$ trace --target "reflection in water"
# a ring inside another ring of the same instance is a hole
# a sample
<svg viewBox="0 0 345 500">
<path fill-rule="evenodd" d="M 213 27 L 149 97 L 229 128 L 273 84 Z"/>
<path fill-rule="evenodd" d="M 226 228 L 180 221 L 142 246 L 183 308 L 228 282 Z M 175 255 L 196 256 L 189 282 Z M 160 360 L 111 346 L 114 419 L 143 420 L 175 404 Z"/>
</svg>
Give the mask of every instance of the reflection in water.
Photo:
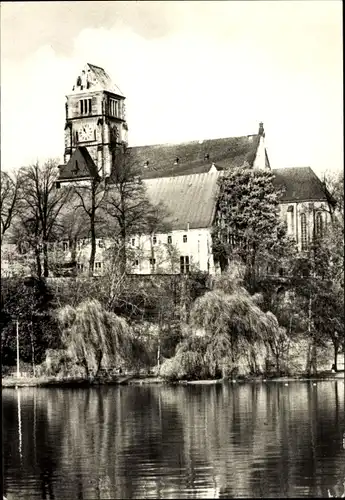
<svg viewBox="0 0 345 500">
<path fill-rule="evenodd" d="M 288 387 L 278 383 L 228 384 L 209 386 L 123 386 L 88 389 L 3 389 L 5 490 L 19 499 L 30 498 L 54 499 L 167 498 L 198 498 L 324 496 L 345 478 L 345 451 L 342 445 L 344 426 L 344 381 L 320 382 L 315 386 L 308 382 L 291 383 Z M 15 412 L 18 407 L 19 427 L 14 427 Z M 18 457 L 18 449 L 22 451 L 22 458 Z"/>
<path fill-rule="evenodd" d="M 18 440 L 19 442 L 18 449 L 20 460 L 21 462 L 22 460 L 22 429 L 21 410 L 21 403 L 20 399 L 21 393 L 21 391 L 18 387 L 17 392 L 17 398 L 18 418 Z"/>
</svg>

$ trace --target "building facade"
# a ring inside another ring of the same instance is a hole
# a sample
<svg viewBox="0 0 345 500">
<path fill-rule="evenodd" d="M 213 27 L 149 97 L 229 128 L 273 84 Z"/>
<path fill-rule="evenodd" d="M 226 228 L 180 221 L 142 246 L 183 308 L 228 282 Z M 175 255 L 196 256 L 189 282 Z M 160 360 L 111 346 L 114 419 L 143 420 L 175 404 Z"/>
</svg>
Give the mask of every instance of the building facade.
<svg viewBox="0 0 345 500">
<path fill-rule="evenodd" d="M 211 232 L 217 203 L 217 181 L 223 171 L 243 166 L 261 169 L 271 169 L 265 144 L 264 124 L 260 123 L 257 134 L 175 144 L 129 147 L 131 160 L 139 166 L 149 199 L 154 204 L 162 203 L 167 208 L 169 231 L 163 234 L 137 235 L 129 237 L 128 246 L 132 260 L 131 272 L 145 274 L 160 272 L 187 272 L 194 267 L 206 272 L 216 273 L 213 260 Z M 87 182 L 98 175 L 103 178 L 111 175 L 114 162 L 114 152 L 118 144 L 127 145 L 128 141 L 124 107 L 125 97 L 103 69 L 88 63 L 77 78 L 71 93 L 67 97 L 66 112 L 64 165 L 60 166 L 59 187 L 72 182 Z M 294 237 L 300 251 L 305 250 L 315 235 L 320 235 L 330 221 L 329 206 L 330 199 L 321 181 L 309 167 L 298 168 L 274 169 L 276 188 L 282 190 L 280 209 L 282 219 L 286 221 L 289 234 Z M 96 274 L 104 270 L 106 249 L 109 244 L 105 240 L 97 249 L 95 269 Z M 87 262 L 90 252 L 90 245 L 84 244 L 78 255 L 78 265 L 80 272 L 87 269 Z"/>
</svg>

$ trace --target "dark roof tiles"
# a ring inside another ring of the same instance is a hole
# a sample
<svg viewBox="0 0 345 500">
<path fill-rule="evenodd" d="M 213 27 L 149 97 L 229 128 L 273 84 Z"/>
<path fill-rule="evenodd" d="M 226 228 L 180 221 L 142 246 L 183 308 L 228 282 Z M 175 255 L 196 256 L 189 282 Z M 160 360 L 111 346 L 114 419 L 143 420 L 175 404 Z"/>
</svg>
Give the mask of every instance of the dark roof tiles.
<svg viewBox="0 0 345 500">
<path fill-rule="evenodd" d="M 87 179 L 97 176 L 97 168 L 86 147 L 78 147 L 73 153 L 69 161 L 65 165 L 60 165 L 59 180 L 83 179 Z"/>
<path fill-rule="evenodd" d="M 196 173 L 203 173 L 208 172 L 214 162 L 217 168 L 221 169 L 230 168 L 241 166 L 246 163 L 252 165 L 255 159 L 260 138 L 259 134 L 247 136 L 206 140 L 202 141 L 195 141 L 177 144 L 163 144 L 147 146 L 139 146 L 130 148 L 131 159 L 137 164 L 142 167 L 142 174 L 143 178 L 150 178 L 166 176 L 186 175 Z"/>
<path fill-rule="evenodd" d="M 310 167 L 289 167 L 291 168 L 272 169 L 272 173 L 274 174 L 274 185 L 279 189 L 283 189 L 283 193 L 281 199 L 282 202 L 313 201 L 327 201 L 327 194 L 324 185 Z"/>
</svg>

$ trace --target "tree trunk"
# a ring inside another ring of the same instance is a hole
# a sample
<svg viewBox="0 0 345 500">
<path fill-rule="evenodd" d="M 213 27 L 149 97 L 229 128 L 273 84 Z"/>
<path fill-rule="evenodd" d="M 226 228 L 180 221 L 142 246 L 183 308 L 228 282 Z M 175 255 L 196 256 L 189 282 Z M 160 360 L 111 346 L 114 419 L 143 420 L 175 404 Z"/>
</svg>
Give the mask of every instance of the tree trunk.
<svg viewBox="0 0 345 500">
<path fill-rule="evenodd" d="M 89 370 L 87 362 L 85 358 L 85 356 L 82 361 L 82 364 L 84 367 L 87 379 L 89 379 Z"/>
<path fill-rule="evenodd" d="M 95 221 L 95 214 L 93 214 L 91 218 L 91 251 L 89 265 L 89 277 L 93 277 L 94 272 L 94 268 L 96 252 L 96 242 Z"/>
<path fill-rule="evenodd" d="M 307 360 L 306 367 L 306 371 L 308 375 L 309 376 L 317 373 L 317 353 L 315 341 L 312 337 L 308 343 Z"/>
<path fill-rule="evenodd" d="M 317 373 L 317 350 L 314 338 L 312 343 L 311 350 L 311 363 L 312 373 L 315 374 Z"/>
<path fill-rule="evenodd" d="M 34 348 L 33 335 L 31 330 L 30 336 L 31 343 L 32 357 L 32 364 L 34 378 L 36 376 L 35 363 L 35 355 Z M 32 322 L 31 324 L 31 328 L 32 330 Z"/>
<path fill-rule="evenodd" d="M 121 240 L 120 259 L 120 265 L 121 275 L 125 274 L 126 270 L 127 262 L 126 263 L 127 258 L 126 249 L 126 228 L 124 224 L 121 230 L 121 237 L 120 235 Z"/>
<path fill-rule="evenodd" d="M 42 276 L 42 267 L 41 262 L 40 251 L 37 245 L 35 248 L 36 270 L 39 280 Z"/>
<path fill-rule="evenodd" d="M 280 362 L 280 358 L 278 350 L 276 353 L 276 365 L 277 375 L 279 376 L 281 375 Z"/>
<path fill-rule="evenodd" d="M 160 366 L 160 352 L 161 348 L 160 343 L 160 332 L 159 335 L 158 341 L 157 356 L 157 368 L 159 374 Z"/>
<path fill-rule="evenodd" d="M 43 263 L 44 273 L 44 277 L 48 277 L 49 275 L 49 271 L 48 256 L 48 252 L 47 243 L 45 240 L 43 243 Z"/>
<path fill-rule="evenodd" d="M 338 338 L 333 340 L 334 352 L 334 369 L 337 373 L 337 357 L 339 346 Z"/>
<path fill-rule="evenodd" d="M 103 355 L 102 351 L 100 351 L 98 352 L 97 361 L 97 367 L 95 375 L 95 377 L 97 377 L 101 367 L 101 363 L 102 361 Z"/>
</svg>

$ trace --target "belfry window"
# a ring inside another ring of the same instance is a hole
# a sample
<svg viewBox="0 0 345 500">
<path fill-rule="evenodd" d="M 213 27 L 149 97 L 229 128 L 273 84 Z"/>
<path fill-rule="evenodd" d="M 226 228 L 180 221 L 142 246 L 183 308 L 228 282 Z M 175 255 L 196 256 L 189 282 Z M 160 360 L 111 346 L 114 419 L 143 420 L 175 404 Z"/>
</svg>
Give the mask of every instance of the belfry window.
<svg viewBox="0 0 345 500">
<path fill-rule="evenodd" d="M 92 102 L 91 98 L 87 99 L 83 99 L 79 101 L 79 110 L 81 115 L 83 115 L 90 114 L 92 110 L 91 102 Z"/>
<path fill-rule="evenodd" d="M 306 214 L 302 213 L 300 217 L 301 225 L 301 246 L 302 250 L 306 250 L 307 248 L 308 241 L 307 238 L 307 225 Z"/>
<path fill-rule="evenodd" d="M 109 99 L 109 114 L 112 116 L 116 117 L 120 117 L 120 104 L 117 100 L 113 99 Z"/>
</svg>

